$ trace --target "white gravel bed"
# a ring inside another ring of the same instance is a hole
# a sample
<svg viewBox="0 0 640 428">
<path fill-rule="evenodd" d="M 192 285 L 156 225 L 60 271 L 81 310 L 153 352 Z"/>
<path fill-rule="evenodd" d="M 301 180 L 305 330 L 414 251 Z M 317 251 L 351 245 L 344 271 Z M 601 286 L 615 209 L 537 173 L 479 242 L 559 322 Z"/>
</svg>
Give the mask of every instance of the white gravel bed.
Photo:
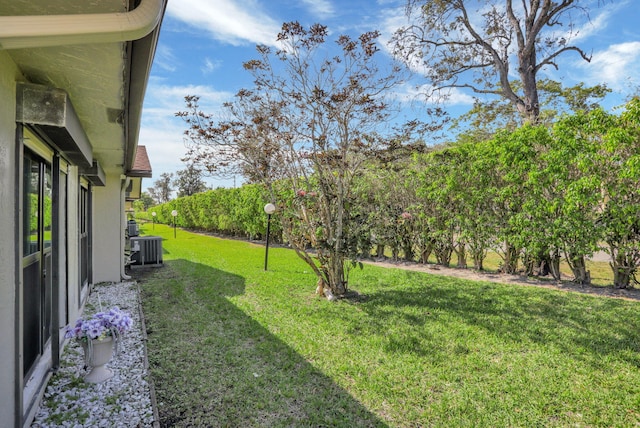
<svg viewBox="0 0 640 428">
<path fill-rule="evenodd" d="M 154 427 L 154 410 L 152 404 L 152 388 L 149 384 L 145 337 L 141 318 L 137 284 L 133 282 L 96 284 L 85 307 L 85 316 L 100 311 L 100 304 L 104 311 L 117 305 L 121 310 L 129 313 L 133 321 L 133 327 L 122 336 L 118 344 L 118 354 L 113 357 L 107 366 L 114 374 L 110 379 L 98 384 L 87 383 L 82 378 L 88 373 L 84 368 L 84 355 L 81 345 L 75 340 L 69 340 L 61 357 L 60 370 L 50 379 L 31 428 L 58 427 L 72 428 L 89 427 Z"/>
</svg>

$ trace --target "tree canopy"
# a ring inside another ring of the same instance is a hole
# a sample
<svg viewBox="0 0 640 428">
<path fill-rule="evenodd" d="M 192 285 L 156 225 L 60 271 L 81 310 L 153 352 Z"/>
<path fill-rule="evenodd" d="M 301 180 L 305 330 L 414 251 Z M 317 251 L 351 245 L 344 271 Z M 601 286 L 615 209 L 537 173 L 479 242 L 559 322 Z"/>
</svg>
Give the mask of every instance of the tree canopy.
<svg viewBox="0 0 640 428">
<path fill-rule="evenodd" d="M 578 13 L 587 16 L 588 10 L 575 0 L 554 1 L 550 0 L 524 0 L 520 3 L 509 0 L 478 1 L 474 0 L 408 0 L 406 10 L 411 24 L 399 29 L 392 40 L 394 54 L 415 68 L 419 68 L 432 86 L 433 93 L 446 94 L 446 89 L 457 88 L 468 88 L 478 94 L 496 95 L 509 101 L 525 119 L 536 124 L 540 113 L 540 103 L 538 91 L 538 74 L 545 67 L 558 68 L 558 56 L 572 52 L 589 62 L 591 56 L 572 43 L 578 34 L 573 20 Z M 510 76 L 515 71 L 519 77 L 520 88 L 514 86 Z"/>
<path fill-rule="evenodd" d="M 196 96 L 187 97 L 187 111 L 178 113 L 189 125 L 186 135 L 194 145 L 192 156 L 193 162 L 201 162 L 210 170 L 222 167 L 240 169 L 249 179 L 266 184 L 279 208 L 285 237 L 319 277 L 320 288 L 338 294 L 345 293 L 347 285 L 345 261 L 355 255 L 359 221 L 354 212 L 354 184 L 366 161 L 390 146 L 399 147 L 411 140 L 412 134 L 421 130 L 419 122 L 394 125 L 393 115 L 397 110 L 389 91 L 402 82 L 402 69 L 390 62 L 378 61 L 378 32 L 365 33 L 354 39 L 344 34 L 331 41 L 327 27 L 317 24 L 306 28 L 296 22 L 284 23 L 277 38 L 280 48 L 276 50 L 263 45 L 257 46 L 258 58 L 246 62 L 243 67 L 254 77 L 254 88 L 240 90 L 233 101 L 225 104 L 228 120 L 218 120 L 199 110 Z M 277 178 L 279 186 L 286 186 L 288 196 L 276 201 L 273 184 Z M 327 56 L 326 43 L 335 43 L 339 49 L 339 54 Z"/>
</svg>

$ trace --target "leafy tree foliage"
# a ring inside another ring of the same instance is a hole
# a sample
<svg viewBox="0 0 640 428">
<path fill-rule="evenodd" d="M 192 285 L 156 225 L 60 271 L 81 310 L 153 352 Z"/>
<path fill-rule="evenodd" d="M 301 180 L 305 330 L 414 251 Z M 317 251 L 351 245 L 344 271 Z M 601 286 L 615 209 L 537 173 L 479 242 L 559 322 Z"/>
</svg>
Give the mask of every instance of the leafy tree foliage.
<svg viewBox="0 0 640 428">
<path fill-rule="evenodd" d="M 188 164 L 185 169 L 177 171 L 173 184 L 177 189 L 177 197 L 189 196 L 206 191 L 207 189 L 206 183 L 203 180 L 203 174 L 200 169 L 192 164 Z"/>
<path fill-rule="evenodd" d="M 541 79 L 538 83 L 540 106 L 539 124 L 550 126 L 563 115 L 590 111 L 598 108 L 600 102 L 612 91 L 604 84 L 587 87 L 582 83 L 569 87 L 563 87 L 561 83 L 548 79 Z M 489 100 L 476 98 L 473 106 L 469 111 L 452 121 L 452 128 L 462 130 L 462 135 L 458 138 L 479 141 L 490 139 L 500 130 L 508 130 L 513 131 L 526 123 L 511 102 L 502 98 Z M 520 82 L 514 80 L 511 85 L 519 92 L 522 86 Z"/>
<path fill-rule="evenodd" d="M 150 194 L 146 192 L 142 192 L 141 195 L 140 199 L 137 200 L 133 202 L 133 206 L 136 213 L 145 211 L 154 204 L 154 201 Z"/>
<path fill-rule="evenodd" d="M 277 130 L 270 121 L 264 119 L 278 113 L 278 106 L 267 99 L 262 99 L 259 93 L 243 89 L 237 93 L 234 100 L 223 104 L 227 119 L 221 119 L 217 116 L 205 113 L 200 108 L 198 95 L 185 96 L 186 110 L 175 114 L 184 120 L 189 127 L 185 132 L 188 150 L 184 160 L 195 166 L 202 167 L 211 175 L 226 178 L 242 175 L 250 183 L 271 183 L 274 179 L 283 177 L 279 174 L 280 168 L 286 161 L 279 150 Z"/>
<path fill-rule="evenodd" d="M 620 116 L 611 115 L 601 111 L 596 111 L 589 116 L 590 131 L 602 142 L 598 147 L 598 154 L 595 158 L 594 167 L 599 176 L 604 208 L 600 220 L 600 225 L 603 229 L 604 240 L 607 244 L 606 249 L 611 257 L 611 265 L 614 275 L 614 285 L 619 288 L 627 288 L 633 279 L 637 282 L 636 274 L 640 263 L 640 99 L 636 98 L 629 102 Z"/>
<path fill-rule="evenodd" d="M 160 204 L 168 202 L 171 198 L 171 194 L 173 190 L 172 184 L 173 178 L 173 174 L 169 173 L 163 173 L 158 180 L 154 181 L 154 186 L 147 189 L 150 195 L 153 199 L 156 204 Z"/>
<path fill-rule="evenodd" d="M 219 188 L 195 194 L 191 196 L 178 198 L 154 207 L 157 216 L 156 221 L 167 224 L 172 224 L 173 220 L 171 213 L 175 209 L 178 213 L 176 219 L 177 225 L 181 227 L 202 230 L 253 239 L 258 239 L 264 236 L 266 228 L 266 217 L 263 211 L 264 202 L 267 196 L 263 186 L 252 184 L 234 188 Z M 281 240 L 281 226 L 274 220 L 271 229 L 273 240 Z"/>
<path fill-rule="evenodd" d="M 154 200 L 148 192 L 142 192 L 141 194 L 141 198 L 138 200 L 142 203 L 142 207 L 144 211 L 145 211 L 154 204 Z"/>
</svg>

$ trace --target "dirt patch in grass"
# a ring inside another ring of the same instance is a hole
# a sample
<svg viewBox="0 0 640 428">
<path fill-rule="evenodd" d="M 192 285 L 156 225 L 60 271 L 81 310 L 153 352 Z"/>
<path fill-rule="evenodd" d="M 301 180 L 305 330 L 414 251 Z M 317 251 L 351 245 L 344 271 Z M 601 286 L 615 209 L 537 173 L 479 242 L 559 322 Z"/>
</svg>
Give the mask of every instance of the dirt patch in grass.
<svg viewBox="0 0 640 428">
<path fill-rule="evenodd" d="M 640 301 L 640 289 L 616 289 L 611 286 L 608 287 L 578 284 L 568 280 L 556 281 L 551 279 L 543 278 L 528 277 L 523 275 L 518 275 L 499 273 L 469 269 L 448 267 L 432 264 L 423 264 L 412 262 L 401 261 L 395 262 L 388 259 L 381 259 L 367 261 L 363 259 L 363 263 L 392 268 L 402 269 L 429 273 L 437 275 L 447 276 L 476 281 L 483 281 L 524 286 L 533 286 L 602 296 L 636 301 Z"/>
</svg>

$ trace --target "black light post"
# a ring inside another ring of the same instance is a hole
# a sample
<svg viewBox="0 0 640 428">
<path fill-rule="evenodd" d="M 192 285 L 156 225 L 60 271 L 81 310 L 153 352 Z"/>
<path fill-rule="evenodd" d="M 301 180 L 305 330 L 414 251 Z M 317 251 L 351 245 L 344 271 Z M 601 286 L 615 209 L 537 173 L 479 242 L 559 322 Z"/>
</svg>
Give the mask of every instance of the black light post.
<svg viewBox="0 0 640 428">
<path fill-rule="evenodd" d="M 179 213 L 175 210 L 172 210 L 171 214 L 173 218 L 174 234 L 174 238 L 176 238 L 176 218 L 178 214 Z"/>
<path fill-rule="evenodd" d="M 269 203 L 264 206 L 264 212 L 268 215 L 267 223 L 266 240 L 265 257 L 264 270 L 267 271 L 268 259 L 269 240 L 270 232 L 270 228 L 271 216 L 276 210 L 275 204 Z"/>
<path fill-rule="evenodd" d="M 155 211 L 150 214 L 152 214 L 153 230 L 155 230 L 155 223 L 156 213 Z"/>
</svg>

